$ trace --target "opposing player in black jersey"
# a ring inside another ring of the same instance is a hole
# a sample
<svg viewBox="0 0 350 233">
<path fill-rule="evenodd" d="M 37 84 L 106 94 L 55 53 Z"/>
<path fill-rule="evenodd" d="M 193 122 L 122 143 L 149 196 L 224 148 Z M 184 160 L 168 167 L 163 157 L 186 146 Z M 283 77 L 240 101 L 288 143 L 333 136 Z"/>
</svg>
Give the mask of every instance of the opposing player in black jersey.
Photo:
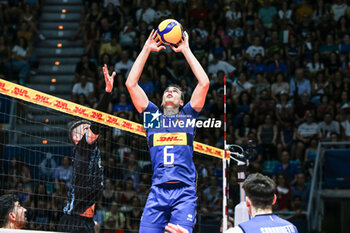
<svg viewBox="0 0 350 233">
<path fill-rule="evenodd" d="M 60 220 L 58 231 L 64 232 L 85 233 L 94 233 L 94 224 L 93 217 L 96 203 L 99 195 L 103 188 L 103 168 L 101 165 L 101 158 L 100 151 L 97 144 L 97 139 L 99 135 L 100 128 L 99 124 L 82 120 L 73 124 L 70 130 L 69 135 L 72 141 L 75 145 L 73 153 L 72 187 L 69 191 L 68 196 L 68 202 L 64 210 L 64 214 Z M 113 88 L 113 82 L 115 75 L 115 71 L 110 77 L 106 64 L 103 68 L 106 86 L 105 92 L 101 100 L 96 109 L 103 112 L 107 110 L 108 105 L 110 101 L 111 92 Z"/>
</svg>

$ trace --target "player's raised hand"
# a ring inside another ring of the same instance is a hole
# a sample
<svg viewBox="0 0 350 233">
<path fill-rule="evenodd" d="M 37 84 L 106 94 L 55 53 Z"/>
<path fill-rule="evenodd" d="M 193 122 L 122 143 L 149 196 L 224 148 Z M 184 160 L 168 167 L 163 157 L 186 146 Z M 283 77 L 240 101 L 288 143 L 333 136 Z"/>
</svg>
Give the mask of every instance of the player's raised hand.
<svg viewBox="0 0 350 233">
<path fill-rule="evenodd" d="M 172 51 L 178 52 L 182 52 L 182 54 L 185 50 L 189 49 L 189 37 L 187 32 L 185 31 L 184 30 L 183 36 L 181 40 L 177 45 L 177 47 L 173 46 L 170 47 L 174 50 Z"/>
<path fill-rule="evenodd" d="M 148 48 L 152 51 L 158 52 L 163 49 L 166 49 L 165 46 L 163 46 L 161 41 L 157 38 L 157 32 L 153 29 L 149 36 L 149 37 L 145 43 L 145 45 L 144 46 Z"/>
<path fill-rule="evenodd" d="M 105 76 L 105 82 L 106 86 L 105 91 L 109 93 L 111 92 L 113 88 L 114 78 L 116 74 L 114 71 L 110 77 L 109 73 L 106 63 L 103 68 L 104 78 Z"/>
<path fill-rule="evenodd" d="M 175 225 L 171 223 L 167 223 L 169 224 L 165 227 L 165 230 L 171 233 L 189 233 L 188 230 L 178 225 Z"/>
</svg>

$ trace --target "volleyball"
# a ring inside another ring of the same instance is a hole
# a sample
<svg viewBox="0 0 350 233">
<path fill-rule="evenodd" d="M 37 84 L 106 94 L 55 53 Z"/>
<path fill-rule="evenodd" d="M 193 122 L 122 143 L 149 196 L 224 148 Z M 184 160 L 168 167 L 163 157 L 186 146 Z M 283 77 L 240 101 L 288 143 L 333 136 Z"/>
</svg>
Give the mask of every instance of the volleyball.
<svg viewBox="0 0 350 233">
<path fill-rule="evenodd" d="M 157 31 L 158 37 L 162 42 L 163 43 L 167 45 L 174 45 L 178 43 L 182 39 L 183 29 L 180 23 L 173 19 L 166 19 L 159 24 Z"/>
</svg>

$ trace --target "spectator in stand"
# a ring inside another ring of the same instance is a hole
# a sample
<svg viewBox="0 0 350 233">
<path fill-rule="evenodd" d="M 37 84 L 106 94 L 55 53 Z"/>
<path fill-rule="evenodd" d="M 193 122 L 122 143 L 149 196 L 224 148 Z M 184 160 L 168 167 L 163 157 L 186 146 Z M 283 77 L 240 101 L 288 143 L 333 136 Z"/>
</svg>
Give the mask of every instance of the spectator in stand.
<svg viewBox="0 0 350 233">
<path fill-rule="evenodd" d="M 116 62 L 116 60 L 120 57 L 122 50 L 121 46 L 118 42 L 118 39 L 116 34 L 111 40 L 110 42 L 106 42 L 101 44 L 99 52 L 100 57 L 102 57 L 100 64 L 107 64 L 108 68 L 109 67 L 112 65 L 104 62 L 103 63 L 103 58 L 104 54 L 108 54 L 111 58 L 111 62 Z"/>
<path fill-rule="evenodd" d="M 350 138 L 350 112 L 348 108 L 346 111 L 346 118 L 341 123 L 342 129 L 341 127 L 342 131 L 341 129 L 342 134 L 342 138 L 345 140 L 349 140 Z"/>
<path fill-rule="evenodd" d="M 297 24 L 298 22 L 299 24 L 302 20 L 303 15 L 304 16 L 309 17 L 311 18 L 313 15 L 313 11 L 312 7 L 308 2 L 307 0 L 301 0 L 300 3 L 299 7 L 297 8 L 295 14 Z"/>
<path fill-rule="evenodd" d="M 168 11 L 169 7 L 167 3 L 167 1 L 163 0 L 158 4 L 158 8 L 156 12 L 155 18 L 159 21 L 163 19 L 171 18 L 172 13 L 171 12 L 169 9 Z"/>
<path fill-rule="evenodd" d="M 268 1 L 264 1 L 264 5 L 263 7 L 259 9 L 258 13 L 258 17 L 262 19 L 263 22 L 265 27 L 269 29 L 270 28 L 272 27 L 273 23 L 275 20 L 277 13 L 277 11 L 275 7 L 273 6 L 271 6 L 271 2 L 267 0 Z"/>
<path fill-rule="evenodd" d="M 294 111 L 294 107 L 293 103 L 290 103 L 289 100 L 289 96 L 287 92 L 282 91 L 278 96 L 278 100 L 280 100 L 276 103 L 275 112 L 275 116 L 277 120 L 278 125 L 282 126 L 285 125 L 285 121 L 288 119 L 292 119 L 293 117 Z"/>
<path fill-rule="evenodd" d="M 40 33 L 38 29 L 36 20 L 37 20 L 35 13 L 35 8 L 34 11 L 30 5 L 31 4 L 26 3 L 24 6 L 24 10 L 22 16 L 22 20 L 27 23 L 32 31 L 37 35 L 39 35 L 40 40 L 44 40 L 47 38 L 41 33 Z"/>
<path fill-rule="evenodd" d="M 119 38 L 120 38 L 119 42 L 123 49 L 124 48 L 132 48 L 133 44 L 134 46 L 134 41 L 136 36 L 136 32 L 133 27 L 133 21 L 131 18 L 129 21 L 125 21 L 127 22 L 126 26 L 124 26 L 123 31 L 122 29 L 119 33 Z M 144 2 L 146 2 L 145 0 Z"/>
<path fill-rule="evenodd" d="M 280 158 L 283 150 L 285 149 L 291 151 L 292 157 L 295 157 L 295 149 L 294 143 L 296 139 L 296 130 L 294 126 L 292 124 L 292 119 L 285 119 L 283 125 L 281 125 L 280 130 L 280 136 L 277 145 L 277 153 L 279 158 Z"/>
<path fill-rule="evenodd" d="M 196 36 L 197 36 L 204 42 L 206 42 L 208 38 L 209 34 L 207 30 L 206 29 L 205 24 L 203 20 L 199 20 L 197 26 L 197 27 L 192 30 L 192 33 L 196 34 Z"/>
<path fill-rule="evenodd" d="M 133 61 L 129 58 L 129 54 L 127 50 L 123 50 L 121 54 L 121 60 L 115 64 L 115 72 L 124 76 L 125 77 L 127 77 L 131 68 L 133 64 Z"/>
<path fill-rule="evenodd" d="M 319 52 L 315 52 L 313 56 L 313 60 L 310 62 L 306 64 L 306 66 L 309 72 L 313 75 L 317 72 L 322 71 L 324 69 L 324 65 L 323 64 L 320 60 L 320 54 Z"/>
<path fill-rule="evenodd" d="M 317 7 L 314 7 L 313 15 L 313 19 L 316 23 L 317 22 L 321 20 L 323 15 L 327 15 L 329 14 L 329 10 L 328 9 L 325 5 L 323 0 L 318 0 L 316 6 Z"/>
<path fill-rule="evenodd" d="M 31 194 L 33 193 L 31 187 L 27 186 L 26 188 L 22 182 L 18 182 L 15 190 L 15 194 L 21 204 L 26 208 L 30 208 L 31 206 Z"/>
<path fill-rule="evenodd" d="M 295 225 L 298 230 L 298 232 L 303 233 L 309 232 L 308 229 L 308 222 L 306 217 L 305 214 L 302 213 L 303 210 L 301 202 L 301 197 L 297 196 L 293 196 L 291 199 L 291 209 L 294 213 L 293 216 L 289 217 L 288 220 L 289 221 L 293 224 Z"/>
<path fill-rule="evenodd" d="M 348 92 L 348 82 L 345 81 L 343 77 L 343 75 L 341 71 L 336 71 L 333 78 L 330 80 L 329 93 L 330 96 L 332 96 L 332 100 L 338 103 L 341 102 L 341 93 L 346 92 Z"/>
<path fill-rule="evenodd" d="M 322 45 L 321 46 L 319 50 L 320 53 L 322 58 L 324 59 L 328 59 L 329 55 L 333 52 L 336 52 L 336 54 L 339 50 L 339 46 L 334 42 L 334 38 L 332 34 L 328 34 L 326 39 L 326 43 Z"/>
<path fill-rule="evenodd" d="M 24 184 L 25 186 L 30 187 L 31 187 L 31 183 L 32 179 L 29 167 L 18 157 L 16 156 L 14 156 L 11 161 L 11 167 L 9 171 L 9 174 L 8 181 L 11 188 L 12 184 L 14 188 L 19 182 L 20 182 Z"/>
<path fill-rule="evenodd" d="M 272 74 L 279 73 L 288 74 L 289 72 L 287 65 L 280 59 L 280 54 L 277 52 L 275 52 L 273 56 L 273 60 L 272 62 L 267 68 L 268 73 Z"/>
<path fill-rule="evenodd" d="M 283 0 L 282 5 L 281 9 L 278 12 L 279 19 L 281 20 L 285 20 L 289 23 L 292 23 L 292 9 L 289 8 L 288 3 L 289 2 L 284 1 Z"/>
<path fill-rule="evenodd" d="M 321 134 L 321 140 L 330 140 L 331 133 L 335 133 L 339 135 L 340 133 L 340 128 L 339 123 L 338 121 L 334 121 L 333 118 L 332 114 L 330 112 L 326 112 L 324 115 L 323 119 L 325 119 L 321 122 L 319 122 L 319 126 Z"/>
<path fill-rule="evenodd" d="M 310 140 L 310 144 L 308 148 L 305 151 L 304 160 L 305 164 L 306 164 L 311 161 L 315 161 L 317 154 L 317 150 L 318 142 L 319 140 L 315 137 Z"/>
<path fill-rule="evenodd" d="M 120 137 L 119 138 L 115 138 L 114 136 L 114 140 L 118 142 L 117 143 L 118 148 L 116 151 L 115 155 L 116 159 L 116 163 L 119 164 L 123 164 L 125 163 L 128 156 L 131 151 L 131 149 L 127 146 L 125 136 L 121 135 L 116 135 Z"/>
<path fill-rule="evenodd" d="M 151 7 L 149 5 L 149 1 L 142 1 L 142 8 L 138 9 L 136 12 L 136 19 L 139 24 L 142 21 L 146 22 L 148 24 L 152 24 L 156 18 L 157 15 L 155 10 Z"/>
<path fill-rule="evenodd" d="M 261 92 L 266 91 L 268 94 L 269 96 L 270 92 L 270 86 L 271 86 L 269 82 L 267 81 L 266 76 L 264 73 L 258 73 L 256 79 L 255 88 L 254 86 L 255 91 L 254 95 L 256 98 L 260 98 L 260 93 L 263 93 Z"/>
<path fill-rule="evenodd" d="M 128 181 L 126 180 L 131 179 L 133 180 L 134 190 L 137 190 L 138 188 L 139 183 L 140 179 L 140 175 L 141 169 L 138 163 L 138 161 L 135 153 L 133 152 L 131 152 L 127 158 L 127 161 L 125 166 L 124 167 L 124 181 Z"/>
<path fill-rule="evenodd" d="M 63 156 L 61 160 L 61 166 L 57 167 L 53 176 L 54 180 L 55 178 L 56 189 L 58 189 L 60 187 L 59 182 L 59 180 L 63 180 L 66 182 L 67 188 L 70 188 L 71 186 L 72 167 L 70 164 L 69 159 L 67 156 Z"/>
<path fill-rule="evenodd" d="M 76 82 L 80 81 L 80 76 L 84 74 L 87 76 L 88 76 L 89 81 L 94 82 L 95 80 L 96 70 L 97 68 L 94 62 L 90 61 L 88 54 L 83 54 L 81 57 L 80 61 L 76 64 L 75 74 L 75 78 L 74 83 L 78 83 Z"/>
<path fill-rule="evenodd" d="M 257 133 L 258 143 L 263 146 L 264 150 L 264 158 L 267 158 L 267 160 L 271 160 L 276 158 L 276 146 L 277 140 L 278 128 L 274 122 L 273 118 L 272 120 L 272 115 L 268 114 L 265 117 L 264 123 L 259 125 Z"/>
<path fill-rule="evenodd" d="M 334 21 L 336 21 L 336 23 L 339 19 L 340 18 L 345 15 L 346 11 L 346 10 L 348 7 L 348 5 L 342 0 L 336 0 L 334 4 L 331 7 L 331 13 L 333 16 Z"/>
<path fill-rule="evenodd" d="M 295 196 L 297 196 L 301 197 L 301 201 L 302 209 L 304 209 L 304 211 L 307 207 L 309 196 L 309 187 L 306 186 L 305 181 L 305 175 L 302 173 L 300 173 L 296 175 L 295 183 L 292 187 L 291 197 L 293 200 Z"/>
<path fill-rule="evenodd" d="M 118 103 L 116 103 L 113 107 L 113 114 L 117 116 L 118 116 L 120 112 L 122 112 L 126 113 L 127 117 L 128 120 L 132 120 L 133 116 L 133 108 L 131 104 L 127 103 L 127 98 L 126 94 L 122 93 L 121 92 Z"/>
<path fill-rule="evenodd" d="M 117 202 L 113 201 L 111 204 L 111 207 L 109 211 L 107 211 L 105 215 L 103 220 L 104 222 L 104 228 L 107 230 L 106 233 L 109 232 L 121 232 L 123 228 L 124 229 L 125 229 L 126 221 L 124 213 L 121 211 L 120 210 L 119 205 Z"/>
<path fill-rule="evenodd" d="M 240 20 L 242 17 L 242 13 L 238 6 L 236 1 L 231 1 L 229 6 L 226 6 L 227 9 L 228 7 L 228 9 L 225 14 L 225 18 L 232 20 Z"/>
<path fill-rule="evenodd" d="M 82 94 L 87 98 L 87 102 L 88 102 L 90 106 L 92 106 L 94 102 L 94 87 L 93 83 L 88 81 L 87 76 L 84 74 L 83 73 L 80 77 L 80 82 L 74 84 L 72 91 L 72 96 L 71 98 L 73 102 L 78 102 L 78 98 L 80 94 Z"/>
<path fill-rule="evenodd" d="M 318 105 L 320 105 L 322 96 L 325 95 L 328 90 L 327 89 L 329 85 L 329 84 L 328 80 L 326 80 L 323 72 L 319 71 L 316 75 L 312 82 L 311 89 L 312 97 L 313 95 L 312 102 L 313 102 Z"/>
<path fill-rule="evenodd" d="M 119 8 L 121 7 L 116 6 L 116 2 L 110 2 L 106 3 L 106 0 L 105 3 L 106 4 L 103 15 L 104 16 L 106 17 L 113 31 L 117 31 L 121 30 L 124 24 L 123 15 L 122 9 Z M 120 2 L 119 5 L 120 6 Z"/>
<path fill-rule="evenodd" d="M 232 90 L 233 96 L 239 96 L 241 92 L 245 91 L 249 94 L 253 93 L 252 92 L 252 87 L 253 89 L 254 85 L 248 81 L 245 73 L 241 72 L 239 75 L 239 77 L 234 79 L 232 86 L 233 86 Z"/>
<path fill-rule="evenodd" d="M 149 97 L 150 94 L 151 98 L 150 96 L 151 99 L 154 95 L 156 91 L 155 87 L 152 81 L 151 80 L 150 73 L 146 71 L 144 71 L 143 73 L 142 71 L 141 77 L 139 83 L 140 86 Z"/>
<path fill-rule="evenodd" d="M 302 51 L 302 49 L 299 43 L 298 43 L 296 35 L 291 34 L 288 38 L 288 43 L 285 49 L 286 59 L 286 60 L 289 70 L 294 70 L 296 66 L 299 61 L 299 56 L 301 55 Z"/>
<path fill-rule="evenodd" d="M 18 41 L 14 47 L 12 49 L 11 57 L 11 61 L 8 61 L 4 63 L 5 66 L 7 70 L 11 72 L 10 75 L 12 76 L 14 75 L 12 72 L 19 72 L 18 77 L 19 82 L 22 86 L 28 82 L 30 67 L 28 60 L 31 56 L 32 49 L 28 46 L 28 43 L 26 39 L 22 37 L 21 36 L 18 40 Z"/>
<path fill-rule="evenodd" d="M 272 30 L 270 35 L 268 39 L 266 37 L 266 45 L 265 43 L 266 53 L 267 57 L 272 58 L 275 60 L 279 60 L 279 56 L 275 56 L 275 54 L 279 54 L 278 55 L 283 52 L 284 46 L 280 39 L 280 35 L 278 31 L 274 30 Z M 286 68 L 288 67 L 283 67 Z M 284 72 L 283 70 L 282 72 Z"/>
<path fill-rule="evenodd" d="M 255 36 L 254 38 L 254 42 L 249 46 L 245 52 L 245 56 L 247 60 L 252 61 L 253 61 L 256 55 L 259 54 L 264 57 L 265 55 L 265 51 L 264 47 L 260 45 L 260 38 L 259 36 Z"/>
<path fill-rule="evenodd" d="M 140 220 L 142 216 L 141 206 L 140 205 L 140 200 L 136 197 L 138 196 L 134 196 L 131 200 L 131 209 L 130 211 L 126 213 L 126 225 L 127 233 L 137 232 L 139 229 Z"/>
<path fill-rule="evenodd" d="M 325 71 L 327 75 L 332 75 L 336 74 L 336 73 L 341 71 L 341 64 L 338 53 L 332 51 L 325 61 Z"/>
<path fill-rule="evenodd" d="M 275 81 L 271 86 L 271 97 L 276 101 L 278 100 L 276 96 L 282 93 L 289 93 L 289 85 L 285 80 L 285 76 L 283 73 L 279 72 L 275 74 Z"/>
<path fill-rule="evenodd" d="M 273 173 L 273 176 L 276 177 L 280 174 L 282 173 L 286 173 L 288 178 L 288 181 L 291 182 L 294 180 L 295 176 L 298 172 L 298 168 L 295 164 L 291 162 L 290 158 L 290 154 L 288 150 L 287 149 L 283 149 L 281 154 L 280 161 L 279 163 L 275 165 Z"/>
<path fill-rule="evenodd" d="M 343 54 L 348 54 L 350 51 L 350 36 L 349 34 L 345 34 L 347 35 L 344 35 L 343 40 L 343 42 L 339 44 L 339 52 Z"/>
<path fill-rule="evenodd" d="M 248 143 L 248 136 L 249 132 L 253 129 L 251 119 L 251 115 L 250 117 L 249 113 L 245 113 L 242 117 L 237 126 L 235 130 L 235 143 L 239 145 L 240 145 Z"/>
<path fill-rule="evenodd" d="M 263 63 L 261 54 L 257 54 L 253 62 L 248 64 L 248 73 L 254 76 L 255 76 L 259 73 L 263 73 L 261 74 L 267 73 L 268 69 L 268 67 Z"/>
<path fill-rule="evenodd" d="M 114 188 L 110 179 L 106 179 L 104 185 L 105 186 L 103 191 L 102 192 L 102 203 L 101 203 L 104 209 L 110 209 L 111 205 L 111 203 L 115 200 L 114 197 Z"/>
<path fill-rule="evenodd" d="M 222 204 L 221 203 L 222 199 L 221 198 L 222 196 L 221 191 L 218 185 L 217 179 L 215 177 L 211 176 L 209 180 L 209 186 L 203 190 L 204 199 L 207 203 L 208 207 L 210 211 L 217 211 L 221 208 Z"/>
<path fill-rule="evenodd" d="M 254 122 L 256 124 L 260 124 L 264 122 L 264 118 L 266 114 L 270 114 L 274 112 L 275 107 L 275 103 L 271 98 L 269 95 L 269 91 L 266 89 L 265 89 L 260 92 L 260 94 L 259 99 L 254 102 L 252 112 L 253 110 Z"/>
<path fill-rule="evenodd" d="M 310 97 L 311 93 L 311 84 L 309 80 L 305 78 L 303 69 L 300 68 L 295 71 L 295 79 L 291 79 L 290 84 L 290 96 L 298 96 L 304 93 L 307 93 Z"/>
<path fill-rule="evenodd" d="M 234 125 L 236 128 L 239 124 L 244 115 L 244 114 L 248 114 L 251 112 L 252 108 L 252 102 L 251 104 L 252 98 L 247 91 L 242 91 L 239 96 L 237 101 L 236 102 L 236 115 L 234 118 Z"/>
<path fill-rule="evenodd" d="M 296 154 L 296 159 L 302 160 L 302 155 L 304 155 L 304 149 L 308 146 L 310 142 L 313 137 L 321 137 L 321 134 L 319 126 L 315 121 L 314 123 L 314 117 L 312 113 L 311 112 L 307 112 L 305 116 L 305 122 L 299 125 L 296 136 L 298 141 L 297 143 Z"/>
<path fill-rule="evenodd" d="M 221 56 L 217 54 L 215 55 L 214 56 L 213 60 L 210 64 L 208 68 L 208 73 L 213 76 L 211 77 L 216 77 L 218 72 L 221 71 L 223 71 L 227 77 L 231 77 L 236 69 L 235 67 L 231 65 L 227 62 L 223 60 L 220 60 Z"/>
<path fill-rule="evenodd" d="M 283 173 L 278 174 L 276 180 L 277 181 L 276 184 L 277 184 L 276 191 L 277 200 L 276 205 L 277 203 L 277 209 L 280 211 L 288 211 L 290 207 L 291 193 L 291 188 L 289 183 L 288 176 L 286 173 L 282 172 Z"/>
<path fill-rule="evenodd" d="M 113 34 L 115 33 L 114 29 L 109 23 L 107 18 L 106 17 L 102 17 L 100 21 L 100 37 L 99 39 L 101 44 L 111 42 L 112 38 L 113 38 Z"/>
<path fill-rule="evenodd" d="M 85 53 L 89 55 L 92 58 L 98 59 L 98 51 L 100 44 L 100 30 L 97 25 L 97 22 L 93 21 L 88 26 L 87 30 L 84 31 L 83 39 L 84 41 Z"/>
<path fill-rule="evenodd" d="M 132 203 L 132 200 L 137 194 L 134 188 L 134 183 L 133 179 L 129 177 L 124 183 L 125 183 L 125 187 L 121 193 L 120 194 L 121 198 L 121 202 L 127 205 Z"/>
<path fill-rule="evenodd" d="M 315 104 L 310 101 L 309 94 L 305 92 L 299 97 L 301 98 L 296 100 L 298 101 L 295 101 L 295 110 L 294 112 L 295 124 L 298 125 L 305 119 L 305 114 L 308 112 L 314 114 L 316 110 Z"/>
</svg>

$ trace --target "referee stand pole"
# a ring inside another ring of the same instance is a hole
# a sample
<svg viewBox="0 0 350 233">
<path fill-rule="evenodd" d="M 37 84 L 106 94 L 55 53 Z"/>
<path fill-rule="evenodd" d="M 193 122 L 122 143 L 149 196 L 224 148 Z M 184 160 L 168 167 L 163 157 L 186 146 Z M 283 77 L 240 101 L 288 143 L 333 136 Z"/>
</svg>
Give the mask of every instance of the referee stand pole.
<svg viewBox="0 0 350 233">
<path fill-rule="evenodd" d="M 226 154 L 226 143 L 227 145 L 226 136 L 226 119 L 227 115 L 226 108 L 226 94 L 227 96 L 226 89 L 226 74 L 224 77 L 224 147 L 222 159 L 223 171 L 223 222 L 222 220 L 223 231 L 224 233 L 227 229 L 227 173 Z"/>
</svg>

